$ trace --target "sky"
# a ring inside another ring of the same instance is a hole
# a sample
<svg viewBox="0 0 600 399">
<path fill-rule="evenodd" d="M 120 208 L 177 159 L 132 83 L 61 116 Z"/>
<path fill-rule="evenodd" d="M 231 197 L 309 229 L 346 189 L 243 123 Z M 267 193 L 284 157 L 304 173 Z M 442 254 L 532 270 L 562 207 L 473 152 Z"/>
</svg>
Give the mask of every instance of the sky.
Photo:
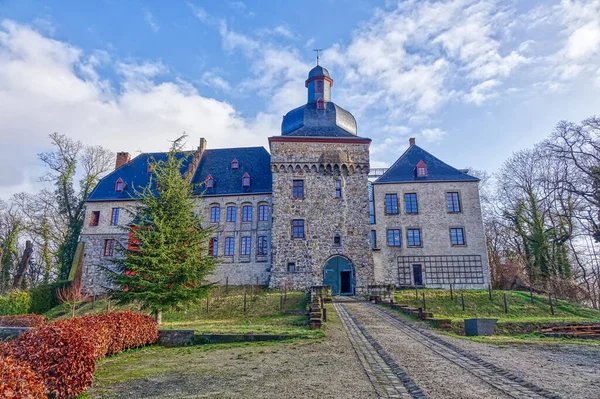
<svg viewBox="0 0 600 399">
<path fill-rule="evenodd" d="M 20 191 L 36 191 L 45 171 L 36 154 L 51 150 L 48 134 L 56 131 L 91 145 L 102 145 L 116 152 L 165 151 L 170 141 L 186 132 L 190 149 L 196 147 L 200 137 L 207 138 L 209 148 L 269 145 L 266 138 L 280 134 L 282 115 L 306 102 L 305 78 L 316 62 L 314 49 L 323 48 L 321 63 L 333 77 L 332 100 L 355 115 L 360 136 L 371 138 L 371 167 L 389 167 L 408 147 L 408 137 L 416 137 L 417 144 L 453 166 L 495 172 L 512 153 L 545 139 L 559 120 L 580 121 L 600 112 L 600 0 L 549 0 L 361 1 L 325 0 L 296 2 L 237 1 L 45 0 L 0 0 L 0 200 Z"/>
</svg>

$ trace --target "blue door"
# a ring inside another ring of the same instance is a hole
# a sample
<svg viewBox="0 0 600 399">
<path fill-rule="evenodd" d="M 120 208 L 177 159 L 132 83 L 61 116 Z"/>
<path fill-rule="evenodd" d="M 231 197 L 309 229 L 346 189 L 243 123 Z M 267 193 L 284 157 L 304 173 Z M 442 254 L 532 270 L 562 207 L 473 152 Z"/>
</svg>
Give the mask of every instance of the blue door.
<svg viewBox="0 0 600 399">
<path fill-rule="evenodd" d="M 332 295 L 354 295 L 354 274 L 352 265 L 348 259 L 340 256 L 335 256 L 328 260 L 323 270 L 323 285 L 332 287 Z"/>
</svg>

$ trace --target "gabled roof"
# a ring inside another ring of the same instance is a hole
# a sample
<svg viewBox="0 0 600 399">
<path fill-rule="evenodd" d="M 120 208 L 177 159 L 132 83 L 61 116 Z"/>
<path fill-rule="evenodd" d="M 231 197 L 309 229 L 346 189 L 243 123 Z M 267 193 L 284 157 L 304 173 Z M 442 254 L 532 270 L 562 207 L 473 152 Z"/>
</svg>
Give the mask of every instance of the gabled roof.
<svg viewBox="0 0 600 399">
<path fill-rule="evenodd" d="M 142 153 L 109 174 L 100 181 L 89 196 L 87 201 L 122 200 L 127 200 L 140 198 L 135 194 L 135 190 L 140 191 L 149 184 L 151 174 L 148 171 L 148 162 L 167 160 L 167 153 L 163 152 L 158 153 Z M 192 152 L 184 152 L 179 155 L 187 158 L 182 166 L 182 173 L 184 173 L 192 156 Z M 115 190 L 117 179 L 122 179 L 125 184 L 125 189 L 119 192 Z"/>
<path fill-rule="evenodd" d="M 243 194 L 271 193 L 272 179 L 270 164 L 270 154 L 262 147 L 247 147 L 245 148 L 207 149 L 201 158 L 200 163 L 192 180 L 195 185 L 194 194 L 199 195 L 204 192 L 204 196 L 213 196 Z M 214 178 L 214 188 L 207 188 L 202 184 L 209 174 Z M 242 176 L 247 173 L 251 176 L 251 186 L 242 188 Z M 239 164 L 239 169 L 231 169 L 231 162 L 235 158 Z"/>
<path fill-rule="evenodd" d="M 479 181 L 479 179 L 461 171 L 447 164 L 416 145 L 411 145 L 399 159 L 381 176 L 373 183 L 375 184 L 413 182 L 430 182 L 453 181 Z M 416 170 L 416 166 L 422 160 L 427 166 L 427 177 L 417 177 Z"/>
</svg>

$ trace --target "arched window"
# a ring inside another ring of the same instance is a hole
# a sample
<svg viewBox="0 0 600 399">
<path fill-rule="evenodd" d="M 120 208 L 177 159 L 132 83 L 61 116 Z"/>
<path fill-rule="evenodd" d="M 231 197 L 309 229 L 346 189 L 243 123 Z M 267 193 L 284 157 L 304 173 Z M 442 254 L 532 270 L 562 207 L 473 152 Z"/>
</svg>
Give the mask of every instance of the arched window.
<svg viewBox="0 0 600 399">
<path fill-rule="evenodd" d="M 336 233 L 334 236 L 334 246 L 341 246 L 342 238 L 340 233 Z"/>
<path fill-rule="evenodd" d="M 206 179 L 206 187 L 207 189 L 212 188 L 214 188 L 215 181 L 211 175 L 208 175 Z"/>
<path fill-rule="evenodd" d="M 245 187 L 249 187 L 251 183 L 251 179 L 247 172 L 245 173 L 242 178 L 242 186 Z"/>
<path fill-rule="evenodd" d="M 125 184 L 121 178 L 119 178 L 116 182 L 115 187 L 115 191 L 120 192 L 124 191 L 125 187 Z"/>
<path fill-rule="evenodd" d="M 239 167 L 239 163 L 237 159 L 233 159 L 231 163 L 231 169 L 238 169 Z"/>
</svg>

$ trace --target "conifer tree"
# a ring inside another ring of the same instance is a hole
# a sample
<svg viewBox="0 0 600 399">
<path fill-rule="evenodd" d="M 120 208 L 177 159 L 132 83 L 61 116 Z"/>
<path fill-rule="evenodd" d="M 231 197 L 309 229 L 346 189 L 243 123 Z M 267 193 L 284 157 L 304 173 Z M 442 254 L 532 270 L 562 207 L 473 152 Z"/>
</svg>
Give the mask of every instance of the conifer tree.
<svg viewBox="0 0 600 399">
<path fill-rule="evenodd" d="M 106 268 L 109 278 L 116 287 L 111 289 L 112 297 L 123 303 L 136 301 L 154 312 L 157 322 L 161 322 L 161 312 L 203 297 L 207 296 L 212 285 L 205 280 L 217 264 L 217 258 L 209 255 L 209 242 L 212 235 L 211 229 L 201 229 L 202 218 L 195 213 L 195 200 L 192 187 L 183 174 L 187 156 L 181 149 L 184 135 L 173 143 L 166 160 L 153 160 L 150 165 L 151 181 L 143 190 L 137 192 L 139 199 L 137 214 L 130 225 L 126 227 L 129 233 L 129 244 L 118 251 L 120 255 L 115 260 L 116 270 Z"/>
</svg>

